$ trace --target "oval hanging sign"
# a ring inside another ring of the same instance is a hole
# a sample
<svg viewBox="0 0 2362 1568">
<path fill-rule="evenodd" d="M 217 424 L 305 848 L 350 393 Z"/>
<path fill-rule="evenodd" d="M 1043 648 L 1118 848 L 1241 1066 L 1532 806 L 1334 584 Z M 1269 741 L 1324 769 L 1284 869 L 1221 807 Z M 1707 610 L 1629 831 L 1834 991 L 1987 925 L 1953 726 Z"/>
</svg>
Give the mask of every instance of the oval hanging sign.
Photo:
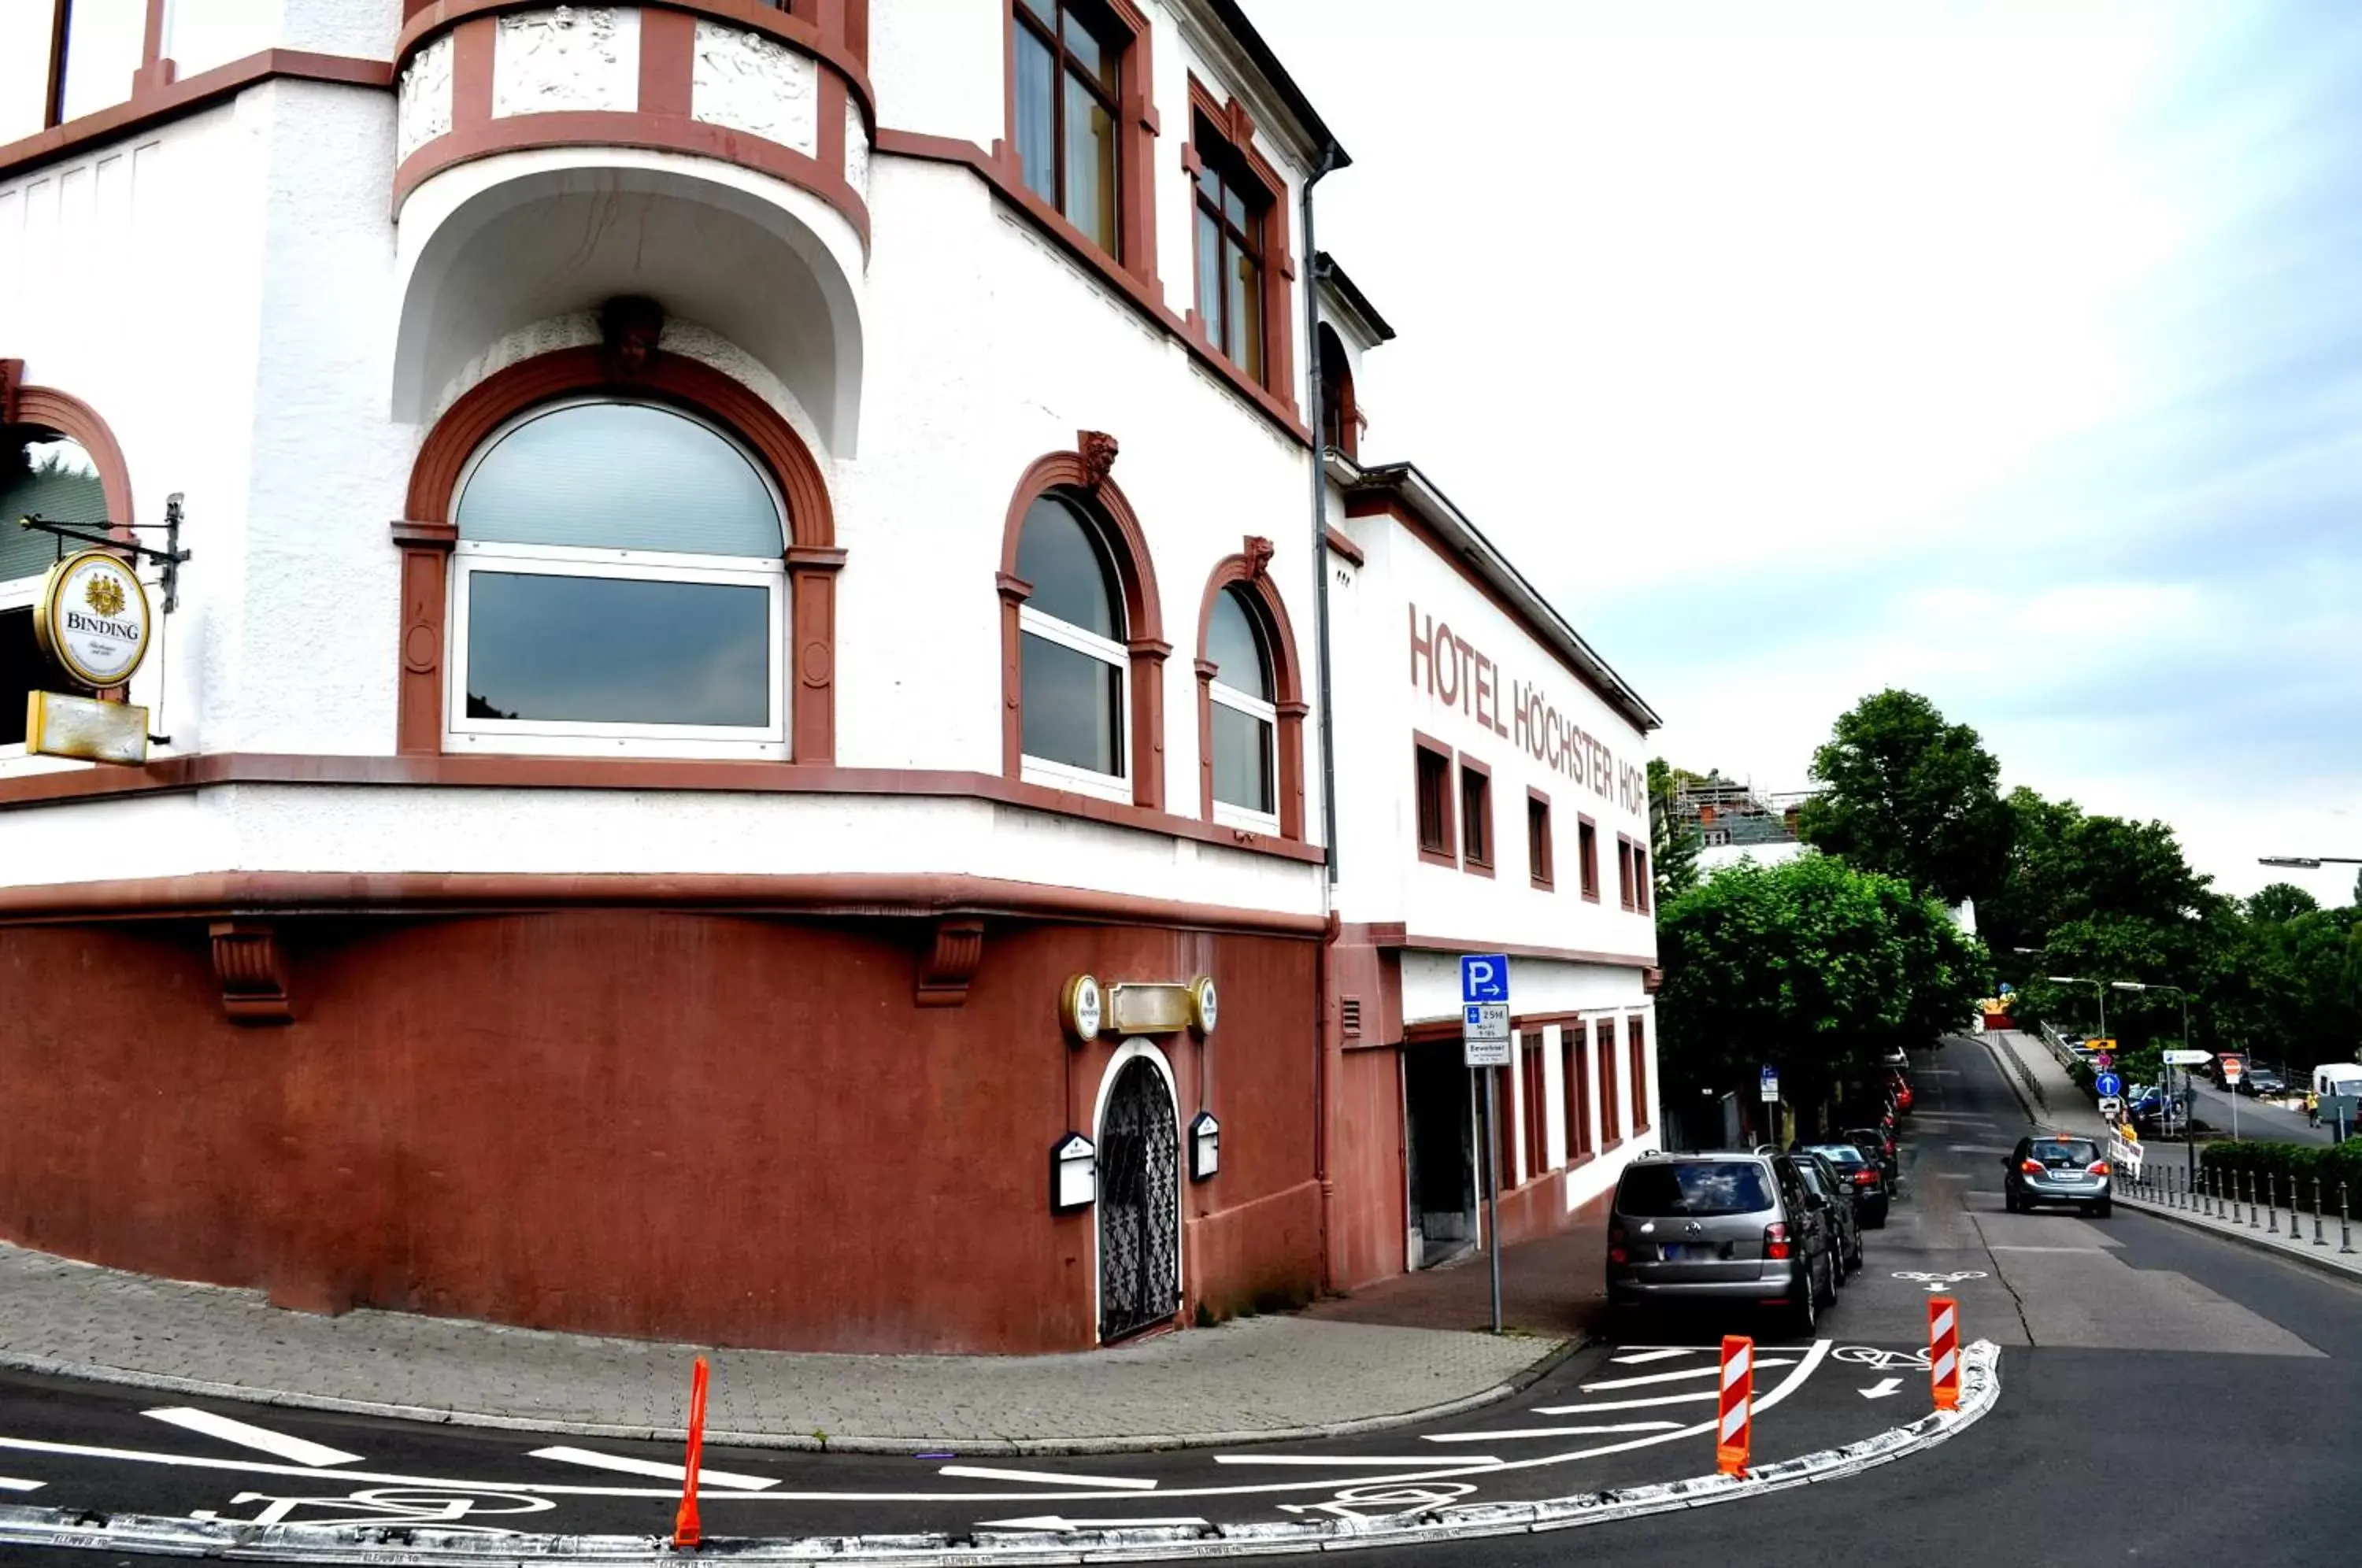
<svg viewBox="0 0 2362 1568">
<path fill-rule="evenodd" d="M 66 558 L 50 569 L 35 608 L 35 632 L 42 650 L 73 680 L 85 687 L 102 690 L 126 684 L 142 665 L 149 642 L 153 620 L 149 602 L 132 568 L 107 551 L 88 548 Z"/>
</svg>

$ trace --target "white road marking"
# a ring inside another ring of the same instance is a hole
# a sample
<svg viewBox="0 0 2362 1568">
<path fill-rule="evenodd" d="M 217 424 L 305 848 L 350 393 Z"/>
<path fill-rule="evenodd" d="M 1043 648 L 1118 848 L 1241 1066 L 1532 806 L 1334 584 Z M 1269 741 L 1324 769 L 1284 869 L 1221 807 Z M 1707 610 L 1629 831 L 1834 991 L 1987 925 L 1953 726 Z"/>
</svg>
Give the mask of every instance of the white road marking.
<svg viewBox="0 0 2362 1568">
<path fill-rule="evenodd" d="M 676 1481 L 685 1481 L 687 1471 L 683 1464 L 609 1454 L 568 1446 L 557 1446 L 533 1451 L 529 1457 Z M 700 1485 L 713 1485 L 740 1490 L 765 1490 L 780 1485 L 778 1481 L 699 1467 Z"/>
<path fill-rule="evenodd" d="M 4 1476 L 0 1476 L 0 1491 L 28 1493 L 40 1489 L 46 1483 Z"/>
<path fill-rule="evenodd" d="M 146 1416 L 189 1430 L 286 1459 L 312 1468 L 360 1463 L 362 1456 L 191 1407 L 147 1409 Z"/>
<path fill-rule="evenodd" d="M 1871 1387 L 1858 1390 L 1865 1399 L 1877 1399 L 1891 1396 L 1899 1390 L 1903 1381 L 1897 1377 L 1887 1377 Z"/>
<path fill-rule="evenodd" d="M 1208 1521 L 1198 1517 L 1099 1518 L 1070 1518 L 1053 1515 L 1011 1519 L 979 1521 L 977 1528 L 1065 1532 L 1096 1529 L 1177 1528 L 1206 1525 Z"/>
<path fill-rule="evenodd" d="M 941 1467 L 939 1474 L 952 1477 L 1044 1484 L 1080 1487 L 1099 1487 L 1142 1490 L 1154 1489 L 1159 1484 L 1156 1479 L 1120 1478 L 951 1464 Z"/>
<path fill-rule="evenodd" d="M 1219 1464 L 1296 1466 L 1299 1467 L 1353 1466 L 1386 1468 L 1429 1467 L 1438 1462 L 1433 1454 L 1391 1457 L 1304 1455 L 1217 1454 L 1213 1459 Z M 1465 1455 L 1455 1458 L 1456 1464 L 1496 1464 L 1503 1463 L 1495 1455 Z"/>
<path fill-rule="evenodd" d="M 1638 1432 L 1679 1430 L 1682 1424 L 1676 1421 L 1659 1420 L 1597 1426 L 1560 1427 L 1425 1435 L 1424 1441 L 1440 1443 L 1529 1439 L 1573 1435 L 1610 1435 Z"/>
<path fill-rule="evenodd" d="M 1617 1364 L 1639 1364 L 1698 1353 L 1689 1346 L 1650 1350 L 1615 1356 L 1610 1359 Z"/>
<path fill-rule="evenodd" d="M 1721 1370 L 1718 1364 L 1687 1370 L 1581 1384 L 1584 1392 L 1613 1390 L 1701 1378 L 1718 1377 Z M 1792 1360 L 1765 1358 L 1758 1361 L 1756 1365 L 1767 1369 L 1794 1364 Z"/>
<path fill-rule="evenodd" d="M 2109 1256 L 2105 1248 L 2096 1245 L 2089 1247 L 2016 1244 L 2013 1245 L 1988 1243 L 1986 1251 L 1996 1253 L 2081 1253 L 2098 1258 Z"/>
<path fill-rule="evenodd" d="M 1534 1413 L 1550 1416 L 1598 1414 L 1630 1409 L 1664 1407 L 1676 1404 L 1714 1402 L 1719 1398 L 1716 1390 L 1614 1401 L 1588 1402 L 1584 1404 L 1536 1408 Z"/>
<path fill-rule="evenodd" d="M 246 1459 L 226 1459 L 0 1436 L 0 1451 L 146 1464 L 171 1469 L 317 1478 L 322 1470 Z M 338 1471 L 337 1476 L 413 1492 L 506 1494 L 548 1497 L 678 1498 L 678 1487 L 579 1485 L 541 1482 L 461 1480 L 428 1475 Z M 1709 1420 L 1671 1431 L 1488 1465 L 1445 1462 L 1430 1472 L 1388 1477 L 1382 1485 L 1394 1486 L 1439 1478 L 1552 1468 L 1705 1434 L 1716 1425 Z M 711 1501 L 755 1504 L 878 1502 L 972 1506 L 980 1502 L 1039 1503 L 1043 1494 L 791 1492 L 774 1490 L 758 1493 L 715 1493 Z M 1302 1480 L 1226 1486 L 1176 1488 L 1159 1494 L 1163 1500 L 1334 1492 L 1334 1478 L 1308 1477 Z M 1770 1410 L 1802 1387 L 1828 1354 L 1832 1342 L 1819 1341 L 1772 1390 L 1754 1402 L 1757 1412 Z M 1064 1501 L 1128 1499 L 1135 1494 L 1121 1492 L 1065 1495 Z"/>
</svg>

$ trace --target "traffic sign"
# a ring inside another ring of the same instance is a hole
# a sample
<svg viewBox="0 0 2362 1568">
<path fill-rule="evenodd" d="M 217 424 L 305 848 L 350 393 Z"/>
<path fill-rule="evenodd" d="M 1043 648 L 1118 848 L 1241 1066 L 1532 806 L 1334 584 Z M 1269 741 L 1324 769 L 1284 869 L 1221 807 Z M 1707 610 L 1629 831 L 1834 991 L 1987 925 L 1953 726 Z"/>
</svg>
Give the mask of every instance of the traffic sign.
<svg viewBox="0 0 2362 1568">
<path fill-rule="evenodd" d="M 1780 1099 L 1780 1084 L 1778 1072 L 1775 1066 L 1767 1064 L 1761 1066 L 1760 1073 L 1760 1099 L 1768 1103 L 1777 1102 Z"/>
<path fill-rule="evenodd" d="M 1471 1003 L 1463 1006 L 1463 1065 L 1471 1068 L 1507 1066 L 1511 1062 L 1509 1005 L 1505 1001 Z"/>
<path fill-rule="evenodd" d="M 2113 1069 L 2114 1056 L 2105 1051 L 2095 1054 L 2092 1059 L 2094 1067 L 2102 1073 Z"/>
<path fill-rule="evenodd" d="M 2121 1116 L 2124 1110 L 2124 1103 L 2121 1098 L 2108 1096 L 2101 1098 L 2098 1107 L 2101 1114 L 2105 1118 L 2114 1119 Z"/>
<path fill-rule="evenodd" d="M 2183 1049 L 2164 1051 L 2161 1061 L 2167 1066 L 2200 1066 L 2213 1059 L 2213 1054 L 2205 1051 Z"/>
<path fill-rule="evenodd" d="M 2224 1054 L 2219 1059 L 2222 1080 L 2227 1086 L 2235 1086 L 2245 1076 L 2243 1060 L 2237 1055 Z"/>
<path fill-rule="evenodd" d="M 1506 955 L 1462 955 L 1460 960 L 1463 1003 L 1507 1002 L 1509 999 L 1509 971 Z"/>
<path fill-rule="evenodd" d="M 2102 1071 L 2096 1075 L 2094 1085 L 2095 1093 L 2103 1097 L 2115 1097 L 2121 1095 L 2123 1088 L 2121 1077 L 2112 1071 Z"/>
</svg>

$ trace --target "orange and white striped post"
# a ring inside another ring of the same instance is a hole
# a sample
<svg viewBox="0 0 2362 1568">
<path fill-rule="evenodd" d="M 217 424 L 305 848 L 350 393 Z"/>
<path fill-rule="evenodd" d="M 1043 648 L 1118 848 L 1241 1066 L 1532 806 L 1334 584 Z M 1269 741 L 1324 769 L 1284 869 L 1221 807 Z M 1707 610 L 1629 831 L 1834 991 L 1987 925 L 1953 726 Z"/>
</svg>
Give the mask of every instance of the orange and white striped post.
<svg viewBox="0 0 2362 1568">
<path fill-rule="evenodd" d="M 710 1368 L 705 1358 L 699 1355 L 693 1363 L 692 1384 L 687 1431 L 687 1444 L 682 1498 L 678 1509 L 672 1544 L 676 1550 L 695 1548 L 702 1540 L 697 1500 Z"/>
<path fill-rule="evenodd" d="M 1716 1454 L 1719 1474 L 1744 1477 L 1750 1458 L 1754 1345 L 1750 1337 L 1726 1336 L 1722 1342 Z"/>
<path fill-rule="evenodd" d="M 1937 1410 L 1957 1410 L 1959 1402 L 1960 1382 L 1957 1301 L 1952 1297 L 1931 1297 L 1928 1301 L 1929 1358 L 1934 1405 Z"/>
</svg>

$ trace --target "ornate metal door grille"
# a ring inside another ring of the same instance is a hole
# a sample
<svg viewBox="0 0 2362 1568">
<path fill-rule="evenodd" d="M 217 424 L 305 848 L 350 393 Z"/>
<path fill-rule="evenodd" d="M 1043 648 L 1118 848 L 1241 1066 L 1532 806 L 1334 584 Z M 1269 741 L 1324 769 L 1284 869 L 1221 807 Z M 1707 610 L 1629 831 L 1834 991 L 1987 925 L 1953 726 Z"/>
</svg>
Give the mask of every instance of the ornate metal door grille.
<svg viewBox="0 0 2362 1568">
<path fill-rule="evenodd" d="M 1161 1077 L 1147 1060 L 1133 1060 L 1121 1070 L 1109 1098 L 1098 1143 L 1101 1342 L 1110 1342 L 1168 1320 L 1177 1309 L 1178 1184 L 1178 1132 L 1173 1104 Z"/>
</svg>

